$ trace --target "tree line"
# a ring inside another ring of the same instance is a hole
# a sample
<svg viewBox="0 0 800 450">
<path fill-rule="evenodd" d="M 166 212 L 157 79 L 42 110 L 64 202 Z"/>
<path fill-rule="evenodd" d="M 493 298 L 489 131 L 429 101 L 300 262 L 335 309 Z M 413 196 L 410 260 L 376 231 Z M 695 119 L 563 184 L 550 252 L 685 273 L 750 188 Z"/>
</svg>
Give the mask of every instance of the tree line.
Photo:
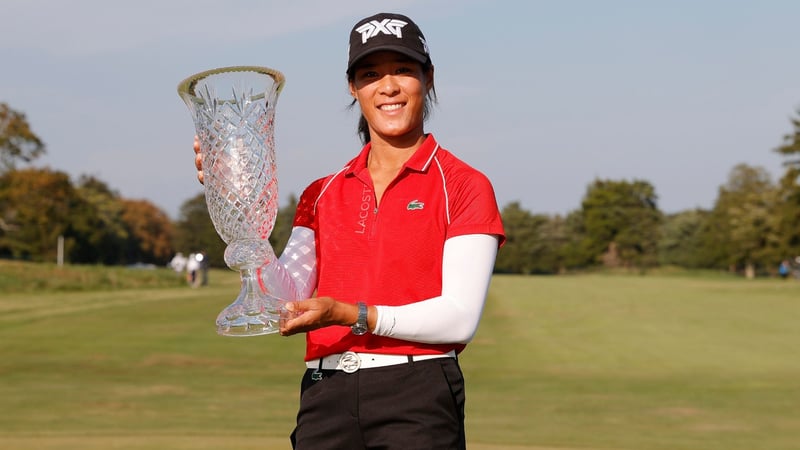
<svg viewBox="0 0 800 450">
<path fill-rule="evenodd" d="M 664 266 L 733 271 L 750 277 L 776 273 L 779 262 L 800 257 L 800 119 L 792 119 L 793 130 L 774 151 L 785 158 L 785 174 L 775 183 L 764 168 L 740 164 L 732 169 L 726 182 L 720 186 L 713 207 L 666 214 L 658 209 L 656 190 L 649 181 L 596 179 L 588 185 L 579 208 L 563 216 L 531 213 L 514 201 L 501 208 L 508 242 L 498 252 L 495 270 L 503 273 L 556 274 L 602 267 L 641 269 Z M 55 261 L 57 237 L 63 236 L 65 261 L 78 264 L 166 264 L 176 252 L 205 252 L 210 266 L 224 267 L 224 243 L 218 236 L 209 217 L 202 192 L 184 202 L 175 221 L 148 200 L 126 199 L 99 178 L 84 175 L 73 181 L 66 173 L 48 168 L 16 167 L 21 163 L 28 165 L 47 151 L 42 140 L 30 129 L 25 115 L 0 102 L 0 257 L 36 261 Z M 297 200 L 293 194 L 280 210 L 270 241 L 278 253 L 288 240 Z"/>
<path fill-rule="evenodd" d="M 732 168 L 726 182 L 720 186 L 713 207 L 707 210 L 699 208 L 666 215 L 658 209 L 655 188 L 646 180 L 595 180 L 588 186 L 579 208 L 562 217 L 534 214 L 524 210 L 516 202 L 506 206 L 501 210 L 509 242 L 499 251 L 495 270 L 500 272 L 534 274 L 553 274 L 602 266 L 643 269 L 659 266 L 675 266 L 693 269 L 711 269 L 739 273 L 748 277 L 777 274 L 782 263 L 797 271 L 800 262 L 800 119 L 791 119 L 793 131 L 784 136 L 782 144 L 773 150 L 784 158 L 785 171 L 776 183 L 764 168 L 740 164 Z"/>
</svg>

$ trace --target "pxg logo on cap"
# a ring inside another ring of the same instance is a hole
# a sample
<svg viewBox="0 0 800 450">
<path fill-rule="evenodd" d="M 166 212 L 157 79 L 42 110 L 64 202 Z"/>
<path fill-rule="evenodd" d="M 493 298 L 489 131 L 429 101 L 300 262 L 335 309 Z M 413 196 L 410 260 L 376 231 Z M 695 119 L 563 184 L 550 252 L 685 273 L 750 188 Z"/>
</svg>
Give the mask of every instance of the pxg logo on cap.
<svg viewBox="0 0 800 450">
<path fill-rule="evenodd" d="M 397 19 L 385 19 L 381 21 L 373 20 L 362 25 L 356 28 L 355 31 L 361 34 L 362 44 L 366 43 L 368 39 L 382 33 L 389 35 L 393 35 L 398 38 L 402 38 L 402 28 L 407 25 L 407 22 Z"/>
<path fill-rule="evenodd" d="M 357 61 L 369 54 L 384 50 L 397 52 L 405 55 L 423 64 L 429 61 L 429 52 L 424 36 L 419 28 L 410 18 L 400 14 L 382 13 L 360 20 L 351 31 L 349 46 L 349 52 L 348 73 Z"/>
</svg>

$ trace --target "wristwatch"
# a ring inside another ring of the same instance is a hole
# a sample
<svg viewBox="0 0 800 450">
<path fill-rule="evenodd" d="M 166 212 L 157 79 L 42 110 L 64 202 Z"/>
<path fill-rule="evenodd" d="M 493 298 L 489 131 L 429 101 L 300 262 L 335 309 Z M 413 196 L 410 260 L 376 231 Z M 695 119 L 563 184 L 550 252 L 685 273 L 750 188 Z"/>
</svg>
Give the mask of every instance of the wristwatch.
<svg viewBox="0 0 800 450">
<path fill-rule="evenodd" d="M 367 315 L 367 305 L 363 302 L 357 302 L 358 310 L 358 317 L 356 322 L 351 326 L 351 330 L 354 335 L 360 336 L 366 334 L 368 330 Z"/>
</svg>

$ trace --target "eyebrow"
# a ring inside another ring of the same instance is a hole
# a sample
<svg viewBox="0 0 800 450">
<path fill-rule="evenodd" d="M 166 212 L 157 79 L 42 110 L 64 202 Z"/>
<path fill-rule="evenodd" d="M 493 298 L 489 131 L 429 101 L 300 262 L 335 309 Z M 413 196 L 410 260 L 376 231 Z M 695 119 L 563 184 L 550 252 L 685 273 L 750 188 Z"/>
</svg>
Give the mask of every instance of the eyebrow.
<svg viewBox="0 0 800 450">
<path fill-rule="evenodd" d="M 396 53 L 396 57 L 387 61 L 393 63 L 414 63 L 419 64 L 419 62 L 408 56 L 398 53 Z M 354 70 L 357 70 L 365 68 L 369 68 L 377 66 L 380 63 L 374 62 L 363 61 L 355 64 Z M 365 60 L 369 58 L 369 56 L 364 58 Z"/>
</svg>

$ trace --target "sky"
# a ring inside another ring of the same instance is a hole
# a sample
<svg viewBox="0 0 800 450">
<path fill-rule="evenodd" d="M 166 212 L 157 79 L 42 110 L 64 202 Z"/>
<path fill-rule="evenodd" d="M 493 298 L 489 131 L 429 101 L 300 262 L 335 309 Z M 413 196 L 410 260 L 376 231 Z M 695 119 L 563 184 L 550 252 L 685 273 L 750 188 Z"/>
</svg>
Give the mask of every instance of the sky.
<svg viewBox="0 0 800 450">
<path fill-rule="evenodd" d="M 258 65 L 280 70 L 287 80 L 276 107 L 275 141 L 281 204 L 301 192 L 310 181 L 333 172 L 358 153 L 357 110 L 350 110 L 345 75 L 349 31 L 360 18 L 389 10 L 409 15 L 425 33 L 435 68 L 438 102 L 426 127 L 444 147 L 491 178 L 500 207 L 515 201 L 534 214 L 564 215 L 578 208 L 589 184 L 596 180 L 645 180 L 655 187 L 660 210 L 669 213 L 695 208 L 710 209 L 733 168 L 740 163 L 766 168 L 776 182 L 783 173 L 783 158 L 773 151 L 793 129 L 791 122 L 800 107 L 800 41 L 796 33 L 800 2 L 789 0 L 574 0 L 552 1 L 392 0 L 224 0 L 119 0 L 0 0 L 0 100 L 23 114 L 47 147 L 47 154 L 32 165 L 67 172 L 76 182 L 80 175 L 96 176 L 125 198 L 149 200 L 177 220 L 182 203 L 203 191 L 195 176 L 192 146 L 194 127 L 188 110 L 177 94 L 177 83 L 196 72 L 229 65 Z"/>
</svg>

